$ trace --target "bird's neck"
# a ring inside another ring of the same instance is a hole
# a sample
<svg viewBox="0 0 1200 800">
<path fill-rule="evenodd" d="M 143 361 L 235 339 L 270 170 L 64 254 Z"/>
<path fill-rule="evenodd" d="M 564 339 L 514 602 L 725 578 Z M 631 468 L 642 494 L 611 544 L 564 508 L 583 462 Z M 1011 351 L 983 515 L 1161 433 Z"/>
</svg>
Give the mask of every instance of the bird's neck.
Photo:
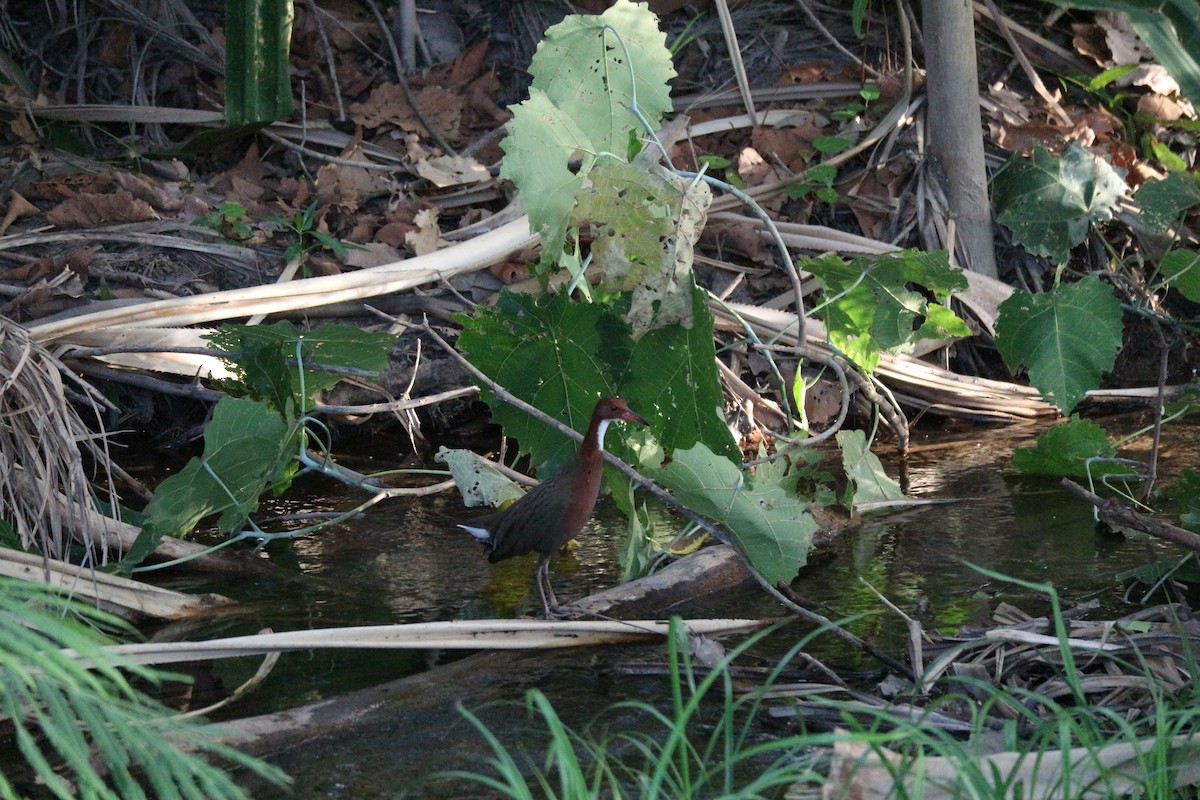
<svg viewBox="0 0 1200 800">
<path fill-rule="evenodd" d="M 598 459 L 604 451 L 603 443 L 606 432 L 611 420 L 606 418 L 593 417 L 584 438 L 580 453 L 582 458 L 586 459 L 591 458 Z"/>
</svg>

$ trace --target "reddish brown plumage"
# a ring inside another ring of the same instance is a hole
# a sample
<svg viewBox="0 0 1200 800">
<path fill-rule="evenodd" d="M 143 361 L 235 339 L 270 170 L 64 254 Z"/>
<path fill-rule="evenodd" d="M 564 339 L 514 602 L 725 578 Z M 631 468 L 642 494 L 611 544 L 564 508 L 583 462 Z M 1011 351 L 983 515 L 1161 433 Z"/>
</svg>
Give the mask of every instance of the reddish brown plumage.
<svg viewBox="0 0 1200 800">
<path fill-rule="evenodd" d="M 648 425 L 647 421 L 630 410 L 622 399 L 607 396 L 597 402 L 580 450 L 572 462 L 505 509 L 482 516 L 460 525 L 483 543 L 491 563 L 533 551 L 540 553 L 537 578 L 547 617 L 558 612 L 558 605 L 548 578 L 548 563 L 551 556 L 578 535 L 591 516 L 598 496 L 603 466 L 603 434 L 609 421 L 624 420 Z"/>
</svg>

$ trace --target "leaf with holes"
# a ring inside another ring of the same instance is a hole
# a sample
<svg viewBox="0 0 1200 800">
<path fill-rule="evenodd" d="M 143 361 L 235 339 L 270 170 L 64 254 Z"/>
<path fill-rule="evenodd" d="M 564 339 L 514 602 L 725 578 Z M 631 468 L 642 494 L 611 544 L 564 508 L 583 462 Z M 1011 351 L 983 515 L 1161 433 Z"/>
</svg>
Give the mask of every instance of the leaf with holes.
<svg viewBox="0 0 1200 800">
<path fill-rule="evenodd" d="M 678 323 L 688 328 L 692 322 L 693 248 L 700 235 L 712 193 L 704 182 L 692 183 L 659 170 L 656 166 L 610 162 L 597 165 L 578 196 L 572 220 L 572 227 L 591 227 L 593 263 L 601 270 L 601 286 L 610 291 L 632 291 L 631 309 L 627 317 L 637 339 L 646 331 Z"/>
<path fill-rule="evenodd" d="M 1027 364 L 1030 380 L 1045 399 L 1066 414 L 1070 413 L 1088 390 L 1098 386 L 1103 373 L 1111 369 L 1122 340 L 1122 312 L 1119 302 L 1097 273 L 1091 273 L 1078 283 L 1060 285 L 1048 292 L 1039 294 L 1017 291 L 999 306 L 996 344 L 1006 364 L 1013 370 Z"/>
<path fill-rule="evenodd" d="M 675 73 L 656 16 L 643 4 L 620 0 L 601 15 L 572 15 L 548 29 L 531 63 L 532 82 L 529 99 L 509 109 L 514 113 L 501 147 L 506 152 L 500 176 L 514 181 L 533 230 L 542 238 L 543 263 L 557 265 L 567 239 L 576 234 L 568 225 L 575 197 L 601 153 L 615 161 L 625 161 L 631 134 L 643 134 L 642 125 L 630 109 L 636 106 L 652 130 L 658 128 L 664 114 L 671 109 L 668 83 Z M 571 158 L 581 159 L 573 168 Z"/>
</svg>

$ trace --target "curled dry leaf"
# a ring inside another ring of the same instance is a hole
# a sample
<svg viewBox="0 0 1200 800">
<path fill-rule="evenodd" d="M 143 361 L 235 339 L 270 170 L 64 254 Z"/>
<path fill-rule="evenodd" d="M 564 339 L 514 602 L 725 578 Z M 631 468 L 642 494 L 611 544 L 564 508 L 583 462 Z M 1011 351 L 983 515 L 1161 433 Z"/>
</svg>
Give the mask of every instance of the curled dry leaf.
<svg viewBox="0 0 1200 800">
<path fill-rule="evenodd" d="M 156 220 L 160 217 L 147 202 L 136 199 L 129 191 L 119 191 L 111 194 L 81 193 L 65 200 L 46 214 L 47 221 L 59 228 L 88 228 L 108 225 Z"/>
<path fill-rule="evenodd" d="M 9 203 L 4 217 L 0 224 L 0 236 L 4 235 L 17 219 L 37 214 L 40 210 L 13 189 L 10 193 Z"/>
<path fill-rule="evenodd" d="M 126 172 L 116 172 L 116 179 L 121 188 L 129 192 L 135 197 L 147 203 L 156 210 L 175 214 L 183 208 L 183 195 L 177 182 L 156 180 L 147 176 Z"/>
</svg>

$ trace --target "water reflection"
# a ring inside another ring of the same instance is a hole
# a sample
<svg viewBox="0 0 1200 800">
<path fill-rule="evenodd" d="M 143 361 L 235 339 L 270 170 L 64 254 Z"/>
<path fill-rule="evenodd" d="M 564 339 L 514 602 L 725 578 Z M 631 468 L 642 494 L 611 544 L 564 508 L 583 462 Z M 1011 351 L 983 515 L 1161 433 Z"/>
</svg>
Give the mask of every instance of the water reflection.
<svg viewBox="0 0 1200 800">
<path fill-rule="evenodd" d="M 831 619 L 862 615 L 847 626 L 886 649 L 902 653 L 907 634 L 903 620 L 887 610 L 860 578 L 930 629 L 949 632 L 964 624 L 983 625 L 1001 599 L 1036 614 L 1046 609 L 1045 598 L 1018 586 L 994 582 L 968 567 L 967 561 L 1025 580 L 1053 584 L 1068 603 L 1098 596 L 1109 610 L 1121 614 L 1121 588 L 1113 576 L 1125 569 L 1164 557 L 1172 548 L 1147 538 L 1112 538 L 1097 534 L 1089 508 L 1049 481 L 1021 480 L 1005 470 L 1013 444 L 1029 444 L 1032 433 L 1016 439 L 1008 431 L 944 447 L 942 431 L 917 440 L 904 474 L 911 494 L 949 502 L 868 517 L 802 571 L 793 588 Z M 454 525 L 475 512 L 462 508 L 456 495 L 389 501 L 340 526 L 301 540 L 271 543 L 267 553 L 282 568 L 279 581 L 239 581 L 228 585 L 175 583 L 177 587 L 222 592 L 243 601 L 243 607 L 198 635 L 217 636 L 269 627 L 279 630 L 335 625 L 402 623 L 468 618 L 507 617 L 538 612 L 540 604 L 533 580 L 536 555 L 490 565 L 478 543 Z M 313 698 L 367 686 L 459 657 L 446 653 L 398 654 L 374 651 L 285 656 L 269 686 L 232 710 L 239 715 L 283 709 Z M 624 536 L 624 521 L 608 501 L 602 501 L 577 549 L 552 561 L 553 583 L 564 602 L 613 585 L 619 576 L 618 551 Z M 694 612 L 723 616 L 777 616 L 780 608 L 754 587 L 707 600 Z M 360 498 L 342 487 L 322 480 L 318 497 L 296 493 L 274 504 L 273 513 L 350 506 Z M 818 645 L 819 655 L 850 668 L 874 668 L 859 655 L 828 636 Z M 220 666 L 231 682 L 253 671 L 256 663 Z"/>
</svg>

